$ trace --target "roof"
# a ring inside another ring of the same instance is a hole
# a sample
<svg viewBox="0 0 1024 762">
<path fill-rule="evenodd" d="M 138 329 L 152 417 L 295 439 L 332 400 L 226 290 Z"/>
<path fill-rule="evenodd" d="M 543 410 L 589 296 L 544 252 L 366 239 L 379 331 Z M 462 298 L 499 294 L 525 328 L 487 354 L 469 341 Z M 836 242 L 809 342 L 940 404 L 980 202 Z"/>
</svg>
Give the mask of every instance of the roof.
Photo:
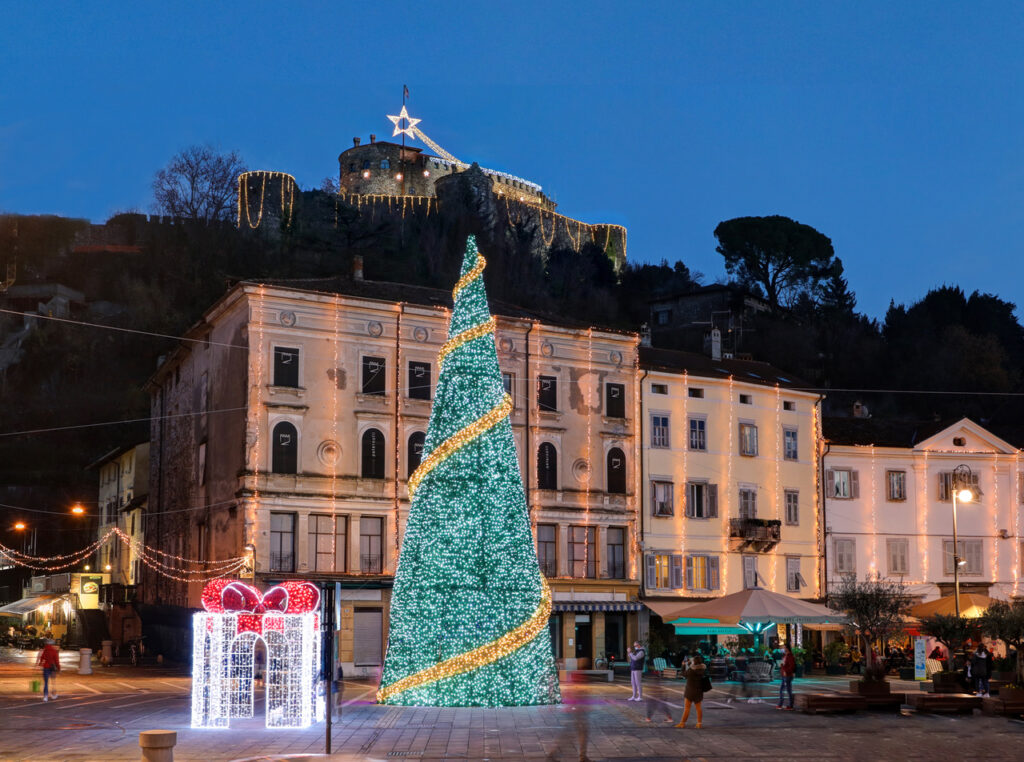
<svg viewBox="0 0 1024 762">
<path fill-rule="evenodd" d="M 738 285 L 731 283 L 714 283 L 705 285 L 685 288 L 653 297 L 646 301 L 650 304 L 668 301 L 672 301 L 684 298 L 719 292 L 727 292 L 735 296 L 757 300 L 767 305 L 767 300 Z"/>
<path fill-rule="evenodd" d="M 131 253 L 135 254 L 142 253 L 142 246 L 110 244 L 101 244 L 99 245 L 81 245 L 73 247 L 72 253 L 76 254 L 95 253 Z"/>
<path fill-rule="evenodd" d="M 696 376 L 727 379 L 731 377 L 736 381 L 769 386 L 779 386 L 806 391 L 813 391 L 813 386 L 801 378 L 763 362 L 750 360 L 729 359 L 713 360 L 710 356 L 698 353 L 641 346 L 639 350 L 639 361 L 640 367 L 671 372 L 685 372 Z"/>
<path fill-rule="evenodd" d="M 928 421 L 854 417 L 823 417 L 823 437 L 832 444 L 845 445 L 873 445 L 877 447 L 892 447 L 911 448 L 955 423 L 958 419 L 929 420 Z"/>
</svg>

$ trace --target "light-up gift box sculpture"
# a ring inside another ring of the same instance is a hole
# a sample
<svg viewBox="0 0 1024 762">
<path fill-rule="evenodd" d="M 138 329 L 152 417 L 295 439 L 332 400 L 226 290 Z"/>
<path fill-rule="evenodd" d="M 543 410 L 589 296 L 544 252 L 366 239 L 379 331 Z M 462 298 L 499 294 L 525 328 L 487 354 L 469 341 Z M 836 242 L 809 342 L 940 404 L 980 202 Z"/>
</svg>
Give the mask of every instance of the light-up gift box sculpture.
<svg viewBox="0 0 1024 762">
<path fill-rule="evenodd" d="M 250 718 L 254 716 L 255 663 L 256 645 L 261 639 L 266 647 L 266 727 L 271 728 L 304 728 L 323 718 L 325 705 L 320 680 L 321 644 L 318 615 L 320 596 L 317 586 L 308 582 L 288 581 L 271 588 L 262 594 L 252 586 L 236 580 L 217 579 L 205 584 L 201 601 L 206 611 L 195 614 L 193 622 L 192 728 L 228 728 L 230 718 Z"/>
</svg>

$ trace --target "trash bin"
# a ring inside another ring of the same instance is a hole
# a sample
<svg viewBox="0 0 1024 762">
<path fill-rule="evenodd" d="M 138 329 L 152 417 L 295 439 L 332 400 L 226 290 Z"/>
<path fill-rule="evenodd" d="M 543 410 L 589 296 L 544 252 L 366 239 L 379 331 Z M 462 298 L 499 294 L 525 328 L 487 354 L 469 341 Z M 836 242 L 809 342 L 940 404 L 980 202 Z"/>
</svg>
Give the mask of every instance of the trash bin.
<svg viewBox="0 0 1024 762">
<path fill-rule="evenodd" d="M 82 648 L 80 651 L 80 661 L 78 673 L 83 675 L 92 674 L 91 663 L 92 649 L 88 648 Z"/>
<path fill-rule="evenodd" d="M 102 640 L 102 659 L 103 663 L 109 665 L 112 660 L 112 652 L 113 640 Z"/>
</svg>

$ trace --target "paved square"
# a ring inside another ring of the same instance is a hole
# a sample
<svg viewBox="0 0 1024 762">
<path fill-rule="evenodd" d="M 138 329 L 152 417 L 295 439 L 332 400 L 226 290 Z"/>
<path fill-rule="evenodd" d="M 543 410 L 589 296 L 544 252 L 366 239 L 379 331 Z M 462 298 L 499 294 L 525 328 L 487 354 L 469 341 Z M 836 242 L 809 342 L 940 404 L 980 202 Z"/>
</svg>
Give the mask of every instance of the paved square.
<svg viewBox="0 0 1024 762">
<path fill-rule="evenodd" d="M 903 715 L 875 713 L 812 716 L 774 710 L 778 682 L 758 687 L 765 701 L 730 700 L 739 686 L 724 684 L 706 696 L 704 729 L 677 730 L 663 721 L 667 709 L 677 721 L 683 709 L 681 682 L 647 680 L 648 701 L 628 703 L 629 685 L 623 677 L 615 683 L 563 684 L 564 706 L 500 709 L 451 709 L 386 707 L 372 704 L 373 687 L 366 682 L 345 682 L 340 717 L 335 721 L 333 738 L 335 759 L 489 760 L 578 760 L 582 749 L 591 760 L 679 760 L 683 759 L 844 760 L 1019 760 L 1024 758 L 1024 722 L 983 716 Z M 77 675 L 71 654 L 65 654 L 65 669 L 58 681 L 59 699 L 45 704 L 28 687 L 37 672 L 30 666 L 34 653 L 0 653 L 0 760 L 43 762 L 57 760 L 101 762 L 139 759 L 138 732 L 149 729 L 177 730 L 176 762 L 216 762 L 251 758 L 270 759 L 278 755 L 321 754 L 324 749 L 324 724 L 302 731 L 267 731 L 261 719 L 233 722 L 230 730 L 194 730 L 189 727 L 190 680 L 181 669 L 148 667 L 96 668 L 94 675 Z M 845 690 L 846 679 L 820 678 L 796 681 L 797 692 Z"/>
</svg>

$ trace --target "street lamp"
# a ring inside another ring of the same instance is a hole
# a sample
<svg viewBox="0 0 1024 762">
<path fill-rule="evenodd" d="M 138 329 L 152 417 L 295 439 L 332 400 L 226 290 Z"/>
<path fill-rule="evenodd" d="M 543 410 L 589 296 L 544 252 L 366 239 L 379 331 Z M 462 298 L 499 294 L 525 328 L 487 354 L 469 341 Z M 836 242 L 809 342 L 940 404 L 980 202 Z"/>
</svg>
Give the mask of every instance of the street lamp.
<svg viewBox="0 0 1024 762">
<path fill-rule="evenodd" d="M 960 600 L 959 575 L 960 567 L 966 563 L 959 555 L 957 524 L 957 501 L 969 502 L 975 499 L 976 493 L 981 491 L 972 485 L 972 470 L 966 465 L 960 464 L 953 470 L 951 482 L 953 530 L 953 552 L 954 594 L 955 614 L 958 619 L 961 615 Z"/>
<path fill-rule="evenodd" d="M 79 503 L 75 503 L 70 510 L 72 514 L 77 515 L 83 515 L 85 512 L 85 508 Z"/>
</svg>

